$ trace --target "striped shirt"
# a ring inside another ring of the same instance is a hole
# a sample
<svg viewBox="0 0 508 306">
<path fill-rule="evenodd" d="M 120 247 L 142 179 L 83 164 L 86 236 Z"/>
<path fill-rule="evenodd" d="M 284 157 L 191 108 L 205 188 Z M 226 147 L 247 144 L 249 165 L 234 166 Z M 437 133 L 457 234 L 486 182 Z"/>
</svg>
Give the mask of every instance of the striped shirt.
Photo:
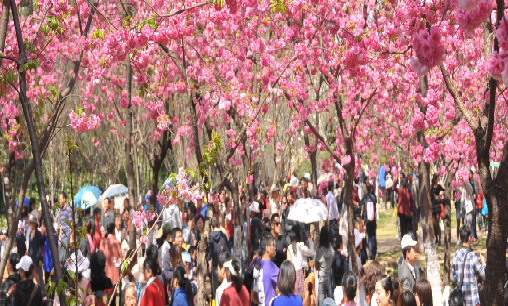
<svg viewBox="0 0 508 306">
<path fill-rule="evenodd" d="M 59 219 L 61 231 L 62 233 L 62 237 L 66 237 L 69 236 L 70 232 L 70 228 L 69 223 L 71 222 L 72 218 L 72 211 L 71 209 L 68 205 L 60 211 Z"/>
</svg>

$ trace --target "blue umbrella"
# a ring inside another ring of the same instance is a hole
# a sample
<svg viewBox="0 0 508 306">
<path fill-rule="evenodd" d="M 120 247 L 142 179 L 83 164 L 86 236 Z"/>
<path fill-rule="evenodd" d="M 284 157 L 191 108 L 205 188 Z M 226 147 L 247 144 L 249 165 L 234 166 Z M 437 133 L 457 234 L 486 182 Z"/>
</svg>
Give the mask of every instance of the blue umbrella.
<svg viewBox="0 0 508 306">
<path fill-rule="evenodd" d="M 95 203 L 92 204 L 91 198 L 89 197 L 90 193 L 87 192 L 90 191 L 97 200 L 103 192 L 98 188 L 93 186 L 86 186 L 80 189 L 79 189 L 77 194 L 76 194 L 74 198 L 74 202 L 75 208 L 80 208 L 85 209 L 91 206 L 95 205 Z M 82 206 L 82 202 L 84 194 L 87 193 L 88 195 L 86 201 L 86 207 Z"/>
</svg>

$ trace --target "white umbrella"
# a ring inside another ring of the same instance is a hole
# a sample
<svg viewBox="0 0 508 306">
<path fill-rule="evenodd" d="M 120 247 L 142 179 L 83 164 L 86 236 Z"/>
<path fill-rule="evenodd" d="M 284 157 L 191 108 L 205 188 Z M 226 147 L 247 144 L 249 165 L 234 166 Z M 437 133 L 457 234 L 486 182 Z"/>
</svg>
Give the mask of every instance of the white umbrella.
<svg viewBox="0 0 508 306">
<path fill-rule="evenodd" d="M 86 209 L 93 206 L 97 203 L 98 200 L 92 191 L 88 190 L 82 195 L 81 202 L 81 207 L 82 209 Z"/>
<path fill-rule="evenodd" d="M 111 185 L 103 194 L 103 196 L 105 199 L 114 197 L 126 194 L 128 193 L 128 188 L 122 184 L 113 184 L 115 185 Z"/>
<path fill-rule="evenodd" d="M 288 219 L 308 224 L 319 221 L 327 220 L 328 216 L 328 210 L 326 206 L 320 200 L 314 199 L 299 199 L 294 203 L 289 212 Z"/>
</svg>

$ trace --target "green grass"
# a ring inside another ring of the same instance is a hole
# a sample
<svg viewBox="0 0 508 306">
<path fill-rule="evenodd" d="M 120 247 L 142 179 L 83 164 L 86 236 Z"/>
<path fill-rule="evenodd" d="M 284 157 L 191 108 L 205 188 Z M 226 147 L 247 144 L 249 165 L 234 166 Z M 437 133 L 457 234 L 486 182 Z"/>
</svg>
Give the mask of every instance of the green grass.
<svg viewBox="0 0 508 306">
<path fill-rule="evenodd" d="M 380 209 L 377 231 L 378 245 L 379 248 L 380 243 L 394 243 L 397 232 L 396 227 L 396 218 L 393 218 L 393 210 L 387 209 Z M 398 271 L 397 267 L 397 263 L 401 254 L 400 244 L 397 243 L 392 250 L 378 255 L 376 259 L 385 269 L 385 272 L 393 276 L 397 276 Z M 450 256 L 451 260 L 455 251 L 460 247 L 456 245 L 456 228 L 457 226 L 455 210 L 453 209 L 451 220 L 451 231 L 452 241 L 450 245 Z M 479 239 L 474 245 L 474 249 L 477 254 L 482 253 L 486 258 L 486 239 Z M 440 246 L 437 246 L 437 253 L 441 276 L 443 275 L 444 263 L 444 245 Z M 425 257 L 425 253 L 418 254 L 418 261 L 423 270 L 426 265 Z M 444 234 L 442 242 L 444 243 Z"/>
</svg>

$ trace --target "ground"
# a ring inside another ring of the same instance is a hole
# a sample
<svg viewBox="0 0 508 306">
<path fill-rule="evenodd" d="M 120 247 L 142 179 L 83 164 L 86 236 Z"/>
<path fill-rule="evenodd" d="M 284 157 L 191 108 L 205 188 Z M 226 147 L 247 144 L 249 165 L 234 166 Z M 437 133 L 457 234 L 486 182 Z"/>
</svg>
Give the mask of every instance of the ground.
<svg viewBox="0 0 508 306">
<path fill-rule="evenodd" d="M 397 276 L 397 262 L 401 254 L 401 248 L 399 239 L 396 236 L 396 220 L 393 216 L 393 210 L 387 209 L 380 209 L 377 231 L 378 251 L 378 256 L 376 259 L 385 269 L 387 274 Z M 457 244 L 456 229 L 457 225 L 454 208 L 453 210 L 451 224 L 451 248 L 450 252 L 452 256 L 459 247 Z M 486 233 L 483 231 L 478 232 L 479 237 L 478 241 L 474 244 L 474 250 L 477 254 L 482 253 L 486 258 Z M 438 257 L 441 273 L 443 273 L 444 259 L 444 245 L 438 247 Z M 425 267 L 425 253 L 418 254 L 418 261 L 421 267 Z M 364 267 L 368 268 L 368 262 Z M 444 238 L 442 238 L 443 244 L 444 242 Z"/>
</svg>

